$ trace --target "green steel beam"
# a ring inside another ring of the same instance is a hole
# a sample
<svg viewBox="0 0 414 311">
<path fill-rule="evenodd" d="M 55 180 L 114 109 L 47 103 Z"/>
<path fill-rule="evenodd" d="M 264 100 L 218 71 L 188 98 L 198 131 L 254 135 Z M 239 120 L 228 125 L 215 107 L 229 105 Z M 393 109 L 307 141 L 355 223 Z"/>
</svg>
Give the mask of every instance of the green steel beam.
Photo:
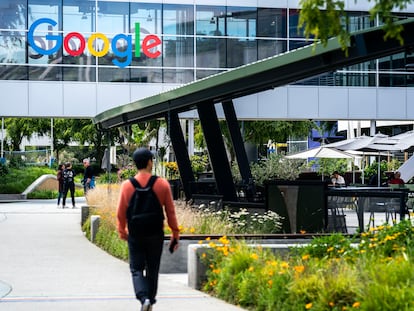
<svg viewBox="0 0 414 311">
<path fill-rule="evenodd" d="M 399 22 L 404 28 L 402 35 L 405 44 L 400 44 L 397 40 L 391 39 L 384 41 L 384 32 L 382 28 L 378 27 L 352 34 L 347 56 L 336 38 L 330 39 L 326 46 L 319 44 L 304 47 L 246 65 L 232 69 L 226 72 L 207 77 L 159 94 L 138 100 L 134 102 L 110 109 L 95 116 L 93 122 L 101 129 L 112 128 L 151 119 L 163 117 L 165 113 L 169 111 L 182 112 L 195 109 L 200 102 L 209 103 L 218 103 L 278 87 L 323 73 L 347 66 L 401 52 L 414 45 L 414 19 Z"/>
</svg>

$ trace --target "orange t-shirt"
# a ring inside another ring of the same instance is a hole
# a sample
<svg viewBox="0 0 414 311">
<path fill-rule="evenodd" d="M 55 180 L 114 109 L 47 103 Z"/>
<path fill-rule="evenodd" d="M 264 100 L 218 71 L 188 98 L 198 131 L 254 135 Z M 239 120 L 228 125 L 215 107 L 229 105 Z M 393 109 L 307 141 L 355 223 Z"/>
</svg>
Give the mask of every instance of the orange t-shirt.
<svg viewBox="0 0 414 311">
<path fill-rule="evenodd" d="M 179 239 L 179 231 L 172 194 L 169 182 L 165 178 L 158 177 L 153 186 L 153 190 L 165 212 L 168 225 L 171 229 L 174 238 Z M 127 223 L 127 219 L 126 214 L 129 202 L 135 190 L 135 188 L 129 180 L 125 180 L 121 186 L 117 209 L 117 227 L 119 235 L 121 239 L 127 240 L 128 236 Z M 141 186 L 146 186 L 151 176 L 151 173 L 141 172 L 134 176 Z"/>
</svg>

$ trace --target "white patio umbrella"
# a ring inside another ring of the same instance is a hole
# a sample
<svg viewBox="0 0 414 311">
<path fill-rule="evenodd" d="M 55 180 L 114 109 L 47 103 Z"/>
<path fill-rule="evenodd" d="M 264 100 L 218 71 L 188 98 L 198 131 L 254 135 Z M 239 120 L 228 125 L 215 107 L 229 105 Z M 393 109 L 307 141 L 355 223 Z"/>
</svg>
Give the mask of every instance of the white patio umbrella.
<svg viewBox="0 0 414 311">
<path fill-rule="evenodd" d="M 338 159 L 342 158 L 347 159 L 353 159 L 356 157 L 355 156 L 346 152 L 330 147 L 326 147 L 326 145 L 324 145 L 304 151 L 292 154 L 286 156 L 286 158 L 291 159 L 297 159 L 320 158 L 334 158 Z M 322 175 L 322 180 L 324 177 L 322 173 Z"/>
<path fill-rule="evenodd" d="M 326 146 L 330 147 L 334 147 L 338 149 L 348 151 L 346 152 L 355 151 L 361 151 L 363 156 L 368 155 L 373 155 L 378 156 L 378 186 L 380 186 L 380 178 L 381 174 L 380 167 L 380 161 L 381 151 L 388 151 L 393 149 L 380 149 L 386 147 L 381 144 L 388 140 L 391 146 L 391 142 L 389 139 L 389 136 L 381 133 L 378 133 L 373 136 L 368 136 L 364 135 L 349 139 L 341 141 L 326 145 Z M 362 175 L 362 182 L 364 182 L 364 175 Z M 395 144 L 395 141 L 392 143 Z M 389 147 L 387 148 L 393 148 Z M 364 172 L 364 170 L 361 171 Z"/>
</svg>

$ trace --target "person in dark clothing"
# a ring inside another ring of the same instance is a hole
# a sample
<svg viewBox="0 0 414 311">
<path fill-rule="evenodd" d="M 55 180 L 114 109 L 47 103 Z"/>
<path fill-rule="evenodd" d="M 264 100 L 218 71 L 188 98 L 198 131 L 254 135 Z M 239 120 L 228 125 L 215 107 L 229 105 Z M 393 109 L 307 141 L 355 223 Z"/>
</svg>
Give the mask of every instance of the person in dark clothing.
<svg viewBox="0 0 414 311">
<path fill-rule="evenodd" d="M 86 195 L 89 190 L 94 188 L 94 179 L 93 170 L 91 166 L 90 165 L 90 160 L 86 158 L 83 161 L 84 169 L 84 177 L 82 181 L 82 183 L 84 187 L 84 194 Z"/>
<path fill-rule="evenodd" d="M 72 169 L 72 163 L 68 162 L 64 171 L 63 172 L 63 183 L 64 187 L 63 198 L 63 204 L 62 208 L 66 208 L 66 199 L 68 191 L 70 191 L 72 202 L 72 208 L 75 208 L 75 185 L 74 178 L 76 174 L 75 173 Z"/>
<path fill-rule="evenodd" d="M 60 205 L 60 201 L 63 196 L 64 189 L 63 180 L 63 172 L 65 168 L 65 166 L 64 164 L 60 164 L 58 167 L 57 173 L 58 189 L 58 193 L 57 206 L 59 209 Z"/>
</svg>

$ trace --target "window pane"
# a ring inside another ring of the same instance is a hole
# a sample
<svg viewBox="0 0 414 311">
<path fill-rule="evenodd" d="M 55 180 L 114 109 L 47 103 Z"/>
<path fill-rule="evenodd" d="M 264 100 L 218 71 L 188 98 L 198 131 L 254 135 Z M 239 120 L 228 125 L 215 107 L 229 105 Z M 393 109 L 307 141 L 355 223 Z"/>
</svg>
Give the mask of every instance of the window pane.
<svg viewBox="0 0 414 311">
<path fill-rule="evenodd" d="M 57 24 L 55 29 L 61 29 L 60 9 L 60 5 L 61 1 L 59 0 L 29 0 L 29 9 L 28 9 L 30 13 L 28 17 L 29 21 L 29 26 L 35 21 L 41 18 L 49 18 L 54 20 Z M 37 29 L 45 31 L 47 30 L 47 25 L 44 25 L 43 28 L 40 27 Z"/>
<path fill-rule="evenodd" d="M 205 78 L 211 75 L 217 74 L 224 71 L 216 70 L 197 70 L 196 73 L 196 79 L 200 79 Z"/>
<path fill-rule="evenodd" d="M 132 29 L 135 29 L 135 23 L 140 23 L 141 31 L 141 37 L 145 34 L 154 34 L 161 35 L 162 31 L 161 25 L 162 17 L 161 8 L 161 4 L 136 3 L 131 3 L 130 15 L 131 23 L 131 32 L 133 32 Z"/>
<path fill-rule="evenodd" d="M 257 12 L 256 8 L 242 7 L 227 7 L 227 36 L 246 37 L 256 37 L 256 28 Z"/>
<path fill-rule="evenodd" d="M 226 39 L 212 38 L 197 38 L 196 45 L 196 50 L 197 55 L 196 64 L 197 68 L 224 68 L 226 64 Z"/>
<path fill-rule="evenodd" d="M 278 9 L 258 8 L 258 30 L 257 37 L 287 38 L 287 31 L 286 27 L 287 23 L 286 16 L 286 9 Z"/>
<path fill-rule="evenodd" d="M 25 50 L 26 44 L 26 34 L 22 31 L 2 31 L 0 35 L 0 63 L 14 63 L 25 64 L 26 60 L 26 48 Z"/>
<path fill-rule="evenodd" d="M 186 38 L 184 37 L 164 37 L 164 50 L 163 54 L 164 60 L 164 66 L 169 67 L 193 67 L 194 63 L 194 50 L 193 37 Z"/>
<path fill-rule="evenodd" d="M 313 43 L 312 41 L 304 41 L 294 40 L 290 40 L 289 43 L 289 50 L 293 50 L 301 47 L 309 45 Z"/>
<path fill-rule="evenodd" d="M 1 6 L 0 13 L 1 11 L 0 24 L 0 29 L 18 29 L 25 30 L 27 11 L 26 0 L 1 0 Z"/>
<path fill-rule="evenodd" d="M 130 69 L 131 75 L 131 81 L 134 82 L 161 82 L 162 69 L 160 68 L 149 68 L 146 67 L 142 68 L 132 68 Z"/>
<path fill-rule="evenodd" d="M 193 6 L 187 5 L 179 5 L 165 4 L 163 7 L 163 34 L 184 35 L 194 35 L 194 19 Z"/>
<path fill-rule="evenodd" d="M 128 68 L 118 68 L 100 67 L 102 68 L 98 68 L 98 82 L 126 82 L 130 81 L 130 72 Z"/>
<path fill-rule="evenodd" d="M 225 6 L 196 6 L 196 31 L 197 35 L 220 36 L 225 36 Z"/>
<path fill-rule="evenodd" d="M 0 74 L 1 80 L 27 80 L 28 78 L 27 68 L 26 66 L 6 65 L 2 65 L 4 66 L 0 66 Z"/>
<path fill-rule="evenodd" d="M 258 40 L 258 59 L 263 59 L 269 57 L 274 56 L 278 54 L 286 52 L 287 48 L 287 41 L 285 40 L 276 40 L 278 41 L 270 40 Z"/>
<path fill-rule="evenodd" d="M 304 34 L 303 33 L 303 27 L 302 29 L 298 29 L 299 14 L 299 10 L 298 10 L 293 9 L 289 10 L 289 37 L 294 38 L 305 38 Z"/>
<path fill-rule="evenodd" d="M 129 4 L 126 2 L 99 1 L 98 1 L 98 10 L 96 31 L 101 33 L 108 34 L 124 34 L 129 33 Z"/>
<path fill-rule="evenodd" d="M 62 81 L 62 67 L 58 66 L 52 66 L 48 65 L 50 66 L 30 66 L 29 69 L 29 80 L 44 81 Z"/>
<path fill-rule="evenodd" d="M 79 66 L 76 66 L 72 67 L 63 67 L 63 80 L 66 81 L 81 81 L 92 82 L 96 82 L 96 72 L 95 67 Z"/>
<path fill-rule="evenodd" d="M 95 32 L 96 17 L 95 10 L 95 0 L 86 0 L 82 1 L 76 0 L 63 0 L 63 30 L 69 32 L 75 31 L 80 33 L 88 37 L 90 33 Z"/>
<path fill-rule="evenodd" d="M 174 70 L 170 69 L 164 69 L 163 74 L 163 82 L 166 83 L 177 83 L 181 84 L 188 83 L 194 80 L 194 74 L 193 70 L 179 69 Z"/>
<path fill-rule="evenodd" d="M 257 40 L 250 40 L 248 41 L 244 40 L 228 39 L 227 42 L 228 46 L 227 55 L 227 67 L 230 68 L 236 67 L 253 62 L 257 60 Z"/>
</svg>

